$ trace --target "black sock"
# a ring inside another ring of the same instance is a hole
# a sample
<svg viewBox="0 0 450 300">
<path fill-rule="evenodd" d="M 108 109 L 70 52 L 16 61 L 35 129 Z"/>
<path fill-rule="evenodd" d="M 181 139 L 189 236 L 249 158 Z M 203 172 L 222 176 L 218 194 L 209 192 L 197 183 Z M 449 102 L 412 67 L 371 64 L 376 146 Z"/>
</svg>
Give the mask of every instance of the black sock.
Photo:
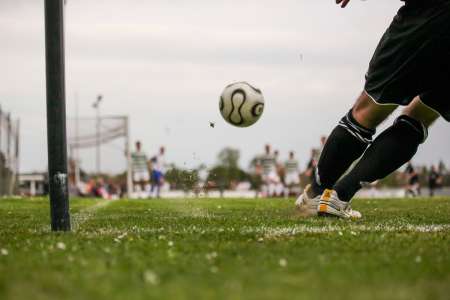
<svg viewBox="0 0 450 300">
<path fill-rule="evenodd" d="M 359 124 L 352 116 L 351 109 L 341 120 L 329 136 L 321 154 L 312 184 L 313 192 L 317 195 L 321 194 L 324 189 L 331 189 L 339 178 L 344 174 L 354 161 L 360 157 L 371 142 L 373 134 L 375 133 L 375 129 L 368 129 Z"/>
<path fill-rule="evenodd" d="M 383 178 L 396 170 L 411 159 L 417 151 L 419 145 L 426 139 L 427 131 L 421 122 L 404 115 L 398 118 L 391 127 L 388 128 L 378 136 L 364 154 L 362 158 L 348 174 L 337 182 L 333 188 L 338 194 L 341 201 L 350 201 L 351 199 L 361 187 L 361 183 L 370 183 Z"/>
</svg>

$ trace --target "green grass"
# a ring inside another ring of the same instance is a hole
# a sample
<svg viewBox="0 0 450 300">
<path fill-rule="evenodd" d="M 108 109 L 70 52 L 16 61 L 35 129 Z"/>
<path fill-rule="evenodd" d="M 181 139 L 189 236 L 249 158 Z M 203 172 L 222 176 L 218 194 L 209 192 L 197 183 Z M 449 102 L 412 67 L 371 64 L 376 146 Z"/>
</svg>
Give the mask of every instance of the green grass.
<svg viewBox="0 0 450 300">
<path fill-rule="evenodd" d="M 429 199 L 397 200 L 355 200 L 354 208 L 362 210 L 364 219 L 356 221 L 329 219 L 302 219 L 293 212 L 292 200 L 246 200 L 240 199 L 218 200 L 205 199 L 187 200 L 136 200 L 112 202 L 80 199 L 72 200 L 71 211 L 74 230 L 70 233 L 51 233 L 49 229 L 49 209 L 47 199 L 0 199 L 0 279 L 0 299 L 320 299 L 450 299 L 450 198 Z"/>
</svg>

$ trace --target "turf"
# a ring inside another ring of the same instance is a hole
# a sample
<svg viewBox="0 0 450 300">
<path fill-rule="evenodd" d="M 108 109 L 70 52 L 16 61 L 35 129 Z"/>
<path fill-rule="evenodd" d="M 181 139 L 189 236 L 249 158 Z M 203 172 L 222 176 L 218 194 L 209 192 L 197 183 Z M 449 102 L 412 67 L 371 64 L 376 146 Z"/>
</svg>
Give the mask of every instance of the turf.
<svg viewBox="0 0 450 300">
<path fill-rule="evenodd" d="M 442 299 L 450 299 L 450 198 L 397 200 L 356 200 L 354 207 L 363 211 L 364 219 L 356 221 L 329 219 L 302 219 L 294 213 L 291 200 L 250 200 L 238 199 L 218 200 L 206 199 L 103 201 L 88 199 L 73 199 L 71 205 L 73 233 L 50 233 L 48 199 L 0 199 L 0 299 Z"/>
</svg>

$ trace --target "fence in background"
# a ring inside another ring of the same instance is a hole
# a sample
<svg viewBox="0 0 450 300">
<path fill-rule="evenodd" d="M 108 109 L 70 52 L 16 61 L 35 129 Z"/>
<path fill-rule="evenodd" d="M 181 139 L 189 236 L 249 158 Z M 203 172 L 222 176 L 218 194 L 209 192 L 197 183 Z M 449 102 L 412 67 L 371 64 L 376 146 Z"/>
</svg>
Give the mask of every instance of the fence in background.
<svg viewBox="0 0 450 300">
<path fill-rule="evenodd" d="M 0 106 L 0 195 L 10 195 L 14 193 L 17 187 L 17 176 L 19 168 L 19 143 L 20 139 L 19 130 L 19 120 L 13 120 L 10 114 L 3 111 Z"/>
</svg>

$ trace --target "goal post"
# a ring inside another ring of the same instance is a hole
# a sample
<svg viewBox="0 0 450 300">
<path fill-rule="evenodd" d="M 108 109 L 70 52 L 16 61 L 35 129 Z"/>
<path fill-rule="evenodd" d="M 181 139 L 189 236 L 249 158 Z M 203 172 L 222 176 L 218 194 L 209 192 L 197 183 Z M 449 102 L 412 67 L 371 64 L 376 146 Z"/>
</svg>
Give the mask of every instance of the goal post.
<svg viewBox="0 0 450 300">
<path fill-rule="evenodd" d="M 45 0 L 45 44 L 46 66 L 46 88 L 47 110 L 47 131 L 48 153 L 48 172 L 51 225 L 52 231 L 68 231 L 71 229 L 70 220 L 67 169 L 67 148 L 66 125 L 65 91 L 64 40 L 64 0 Z"/>
<path fill-rule="evenodd" d="M 10 113 L 3 112 L 0 106 L 0 196 L 9 195 L 13 195 L 17 190 L 18 186 L 17 181 L 19 170 L 19 153 L 20 131 L 20 123 L 19 119 L 13 120 Z"/>
<path fill-rule="evenodd" d="M 130 138 L 130 134 L 129 117 L 126 117 L 126 127 L 125 131 L 126 133 L 125 146 L 126 152 L 127 168 L 126 173 L 127 171 L 127 184 L 126 182 L 127 188 L 127 194 L 128 198 L 131 198 L 132 190 L 133 192 L 132 172 L 131 157 Z"/>
<path fill-rule="evenodd" d="M 93 149 L 98 150 L 99 146 L 105 147 L 112 146 L 117 149 L 118 147 L 120 157 L 123 158 L 124 167 L 120 169 L 120 174 L 125 174 L 125 188 L 129 197 L 132 190 L 131 161 L 130 146 L 129 117 L 125 115 L 106 115 L 95 117 L 83 117 L 67 118 L 67 142 L 69 150 L 69 161 L 71 161 L 72 166 L 69 172 L 70 183 L 77 187 L 82 180 L 80 175 L 82 162 L 80 150 L 88 151 Z M 114 142 L 119 140 L 124 144 L 117 146 Z M 103 176 L 97 170 L 96 176 Z M 86 172 L 86 163 L 83 168 Z M 95 159 L 99 159 L 98 154 Z"/>
</svg>

